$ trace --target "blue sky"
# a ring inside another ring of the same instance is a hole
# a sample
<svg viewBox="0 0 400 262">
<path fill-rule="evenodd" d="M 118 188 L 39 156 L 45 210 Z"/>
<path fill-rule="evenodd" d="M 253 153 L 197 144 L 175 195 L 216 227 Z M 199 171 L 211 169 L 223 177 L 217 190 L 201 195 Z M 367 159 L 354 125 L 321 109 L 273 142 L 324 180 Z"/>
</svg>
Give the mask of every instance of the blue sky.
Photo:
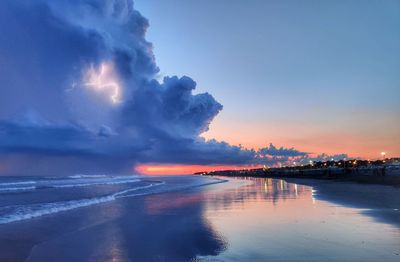
<svg viewBox="0 0 400 262">
<path fill-rule="evenodd" d="M 151 20 L 147 38 L 154 44 L 154 53 L 162 74 L 189 75 L 198 82 L 198 91 L 210 91 L 225 109 L 218 115 L 206 137 L 213 137 L 254 147 L 260 146 L 269 141 L 318 152 L 342 150 L 357 155 L 377 156 L 380 149 L 400 154 L 400 101 L 400 1 L 231 1 L 137 0 L 135 7 Z M 344 140 L 342 145 L 333 147 L 329 141 L 342 139 L 346 135 L 351 141 Z"/>
</svg>

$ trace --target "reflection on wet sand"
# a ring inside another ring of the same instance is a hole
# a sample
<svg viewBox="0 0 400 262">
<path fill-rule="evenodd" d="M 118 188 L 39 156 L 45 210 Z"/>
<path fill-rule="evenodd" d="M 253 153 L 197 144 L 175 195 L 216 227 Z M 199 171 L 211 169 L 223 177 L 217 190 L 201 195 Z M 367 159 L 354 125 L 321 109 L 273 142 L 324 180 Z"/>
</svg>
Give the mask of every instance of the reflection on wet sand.
<svg viewBox="0 0 400 262">
<path fill-rule="evenodd" d="M 226 245 L 223 238 L 215 232 L 202 215 L 204 202 L 189 201 L 190 204 L 168 206 L 160 202 L 169 202 L 184 203 L 180 200 L 187 198 L 185 194 L 167 196 L 157 195 L 144 198 L 140 201 L 120 201 L 121 213 L 109 221 L 72 233 L 50 242 L 39 245 L 34 251 L 28 261 L 42 261 L 43 257 L 50 261 L 180 261 L 189 261 L 199 256 L 215 256 L 223 250 Z M 149 208 L 147 204 L 155 201 L 164 207 L 156 212 L 153 205 Z"/>
<path fill-rule="evenodd" d="M 246 178 L 242 179 L 233 179 L 232 181 L 242 182 L 243 180 L 247 182 L 242 186 L 237 186 L 216 194 L 207 196 L 207 203 L 215 208 L 222 208 L 222 206 L 227 205 L 225 208 L 229 207 L 234 204 L 236 208 L 247 205 L 249 202 L 262 201 L 266 201 L 270 202 L 274 205 L 277 205 L 279 201 L 284 201 L 290 199 L 298 199 L 299 197 L 305 195 L 300 199 L 307 199 L 309 195 L 312 200 L 312 190 L 310 187 L 286 182 L 287 181 L 268 178 L 264 178 L 260 179 L 256 178 Z"/>
<path fill-rule="evenodd" d="M 321 189 L 275 179 L 231 179 L 225 183 L 166 193 L 129 198 L 123 198 L 116 201 L 30 221 L 29 223 L 11 224 L 6 227 L 0 227 L 0 261 L 179 261 L 267 261 L 398 261 L 400 250 L 400 230 L 396 225 L 377 222 L 369 216 L 364 215 L 365 209 L 347 207 L 328 201 L 321 201 L 319 197 Z M 169 183 L 183 183 L 185 178 L 169 178 Z"/>
<path fill-rule="evenodd" d="M 351 208 L 325 201 L 321 201 L 316 198 L 316 190 L 308 186 L 285 182 L 281 180 L 258 178 L 247 178 L 243 181 L 251 182 L 239 187 L 228 188 L 223 191 L 207 191 L 205 215 L 216 231 L 221 233 L 228 241 L 228 248 L 216 257 L 221 260 L 256 261 L 322 261 L 326 260 L 341 261 L 397 261 L 400 251 L 400 233 L 399 228 L 391 224 L 375 222 L 372 218 L 363 214 L 364 209 Z M 234 179 L 230 183 L 241 183 L 241 179 Z"/>
<path fill-rule="evenodd" d="M 297 183 L 308 186 L 313 188 L 312 193 L 313 197 L 318 199 L 323 200 L 341 205 L 362 209 L 364 214 L 371 217 L 378 222 L 388 223 L 400 228 L 400 188 L 391 186 L 368 184 L 360 184 L 342 181 L 333 183 L 329 181 L 305 179 L 288 179 L 288 182 L 293 183 Z"/>
</svg>

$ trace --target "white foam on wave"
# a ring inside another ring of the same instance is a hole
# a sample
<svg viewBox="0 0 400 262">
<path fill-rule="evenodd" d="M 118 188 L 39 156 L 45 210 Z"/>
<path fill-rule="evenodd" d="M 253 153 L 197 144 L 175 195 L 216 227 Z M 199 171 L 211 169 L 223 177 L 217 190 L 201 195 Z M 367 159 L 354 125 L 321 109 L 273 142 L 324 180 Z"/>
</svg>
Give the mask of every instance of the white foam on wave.
<svg viewBox="0 0 400 262">
<path fill-rule="evenodd" d="M 10 208 L 13 210 L 6 214 L 0 216 L 0 225 L 25 220 L 42 216 L 75 209 L 108 202 L 121 198 L 147 195 L 181 190 L 218 183 L 226 182 L 228 180 L 214 179 L 210 179 L 207 181 L 195 181 L 189 184 L 171 185 L 161 190 L 152 190 L 143 192 L 133 193 L 132 192 L 140 190 L 149 189 L 153 187 L 167 184 L 163 181 L 153 181 L 148 185 L 136 187 L 117 192 L 111 195 L 86 199 L 75 200 L 47 203 L 35 204 L 27 206 L 7 206 L 0 209 L 6 210 Z"/>
<path fill-rule="evenodd" d="M 37 204 L 29 206 L 22 206 L 15 209 L 12 213 L 4 215 L 0 217 L 0 224 L 5 224 L 14 222 L 24 220 L 30 219 L 46 215 L 70 210 L 82 207 L 86 207 L 92 205 L 104 203 L 116 200 L 117 198 L 124 197 L 124 194 L 134 191 L 145 189 L 156 186 L 164 184 L 163 182 L 161 183 L 153 183 L 149 185 L 133 188 L 118 192 L 114 194 L 106 196 L 94 198 L 86 199 L 74 200 L 58 202 Z"/>
<path fill-rule="evenodd" d="M 78 174 L 74 175 L 68 176 L 68 178 L 76 179 L 83 178 L 104 178 L 109 176 L 105 175 L 87 175 L 81 174 Z"/>
<path fill-rule="evenodd" d="M 103 185 L 113 185 L 133 183 L 142 181 L 136 176 L 123 176 L 115 177 L 98 176 L 94 177 L 90 177 L 70 179 L 55 179 L 32 181 L 26 181 L 14 182 L 0 183 L 0 192 L 13 192 L 33 190 L 39 189 L 54 188 L 68 188 L 83 187 Z M 36 186 L 28 186 L 33 184 Z"/>
<path fill-rule="evenodd" d="M 35 184 L 37 182 L 33 181 L 15 181 L 17 182 L 12 182 L 0 183 L 0 186 L 8 186 L 23 185 Z"/>
<path fill-rule="evenodd" d="M 0 188 L 0 192 L 7 192 L 22 191 L 33 190 L 37 188 L 34 186 L 30 186 L 28 187 L 12 187 Z"/>
<path fill-rule="evenodd" d="M 50 185 L 47 187 L 58 188 L 64 188 L 83 187 L 87 186 L 106 185 L 111 185 L 124 184 L 137 182 L 142 181 L 139 179 L 132 179 L 128 180 L 110 181 L 98 182 L 86 183 L 68 184 L 54 185 Z"/>
</svg>

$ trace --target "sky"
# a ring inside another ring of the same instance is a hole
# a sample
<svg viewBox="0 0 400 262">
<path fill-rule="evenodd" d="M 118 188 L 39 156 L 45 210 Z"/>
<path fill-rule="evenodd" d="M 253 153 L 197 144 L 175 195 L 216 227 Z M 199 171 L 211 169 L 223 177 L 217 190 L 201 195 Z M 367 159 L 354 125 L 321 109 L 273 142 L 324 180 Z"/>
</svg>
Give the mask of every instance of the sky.
<svg viewBox="0 0 400 262">
<path fill-rule="evenodd" d="M 346 153 L 352 156 L 377 158 L 382 150 L 393 157 L 400 154 L 400 1 L 307 1 L 267 1 L 263 0 L 241 1 L 208 0 L 200 1 L 170 0 L 136 0 L 136 7 L 151 21 L 147 37 L 154 45 L 154 51 L 161 75 L 174 73 L 191 75 L 198 82 L 198 91 L 209 91 L 225 107 L 212 123 L 209 131 L 202 136 L 254 148 L 262 147 L 271 142 L 277 144 L 319 154 L 324 152 L 329 154 Z"/>
<path fill-rule="evenodd" d="M 0 3 L 0 136 L 0 175 L 23 175 L 123 173 L 141 172 L 146 173 L 189 173 L 194 171 L 307 162 L 311 160 L 351 157 L 377 158 L 384 149 L 388 156 L 400 155 L 399 88 L 400 3 L 396 1 L 241 1 L 210 1 L 96 0 L 39 0 L 35 1 L 5 0 Z"/>
</svg>

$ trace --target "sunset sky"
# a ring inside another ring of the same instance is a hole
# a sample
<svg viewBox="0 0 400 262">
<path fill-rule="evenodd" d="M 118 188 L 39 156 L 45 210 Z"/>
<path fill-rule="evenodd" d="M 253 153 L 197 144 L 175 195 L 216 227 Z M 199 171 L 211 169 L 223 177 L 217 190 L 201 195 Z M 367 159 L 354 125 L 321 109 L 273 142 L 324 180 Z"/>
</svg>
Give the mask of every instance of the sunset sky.
<svg viewBox="0 0 400 262">
<path fill-rule="evenodd" d="M 228 1 L 136 0 L 136 6 L 150 21 L 148 39 L 153 43 L 157 62 L 161 69 L 161 75 L 174 73 L 193 76 L 197 82 L 199 91 L 209 91 L 225 107 L 211 124 L 210 130 L 203 136 L 255 148 L 263 147 L 270 142 L 276 144 L 318 154 L 325 152 L 329 154 L 346 153 L 352 156 L 378 158 L 381 151 L 387 151 L 390 156 L 400 155 L 400 3 L 396 1 L 267 1 L 262 0 L 246 1 Z"/>
<path fill-rule="evenodd" d="M 272 0 L 239 1 L 207 0 L 201 1 L 167 0 L 119 0 L 112 1 L 94 0 L 39 0 L 35 1 L 5 0 L 0 3 L 0 154 L 0 174 L 29 174 L 112 173 L 130 173 L 135 170 L 144 173 L 189 173 L 194 171 L 280 164 L 331 158 L 338 159 L 346 157 L 379 158 L 382 151 L 389 157 L 400 156 L 400 15 L 400 2 L 393 0 L 312 1 Z"/>
</svg>

